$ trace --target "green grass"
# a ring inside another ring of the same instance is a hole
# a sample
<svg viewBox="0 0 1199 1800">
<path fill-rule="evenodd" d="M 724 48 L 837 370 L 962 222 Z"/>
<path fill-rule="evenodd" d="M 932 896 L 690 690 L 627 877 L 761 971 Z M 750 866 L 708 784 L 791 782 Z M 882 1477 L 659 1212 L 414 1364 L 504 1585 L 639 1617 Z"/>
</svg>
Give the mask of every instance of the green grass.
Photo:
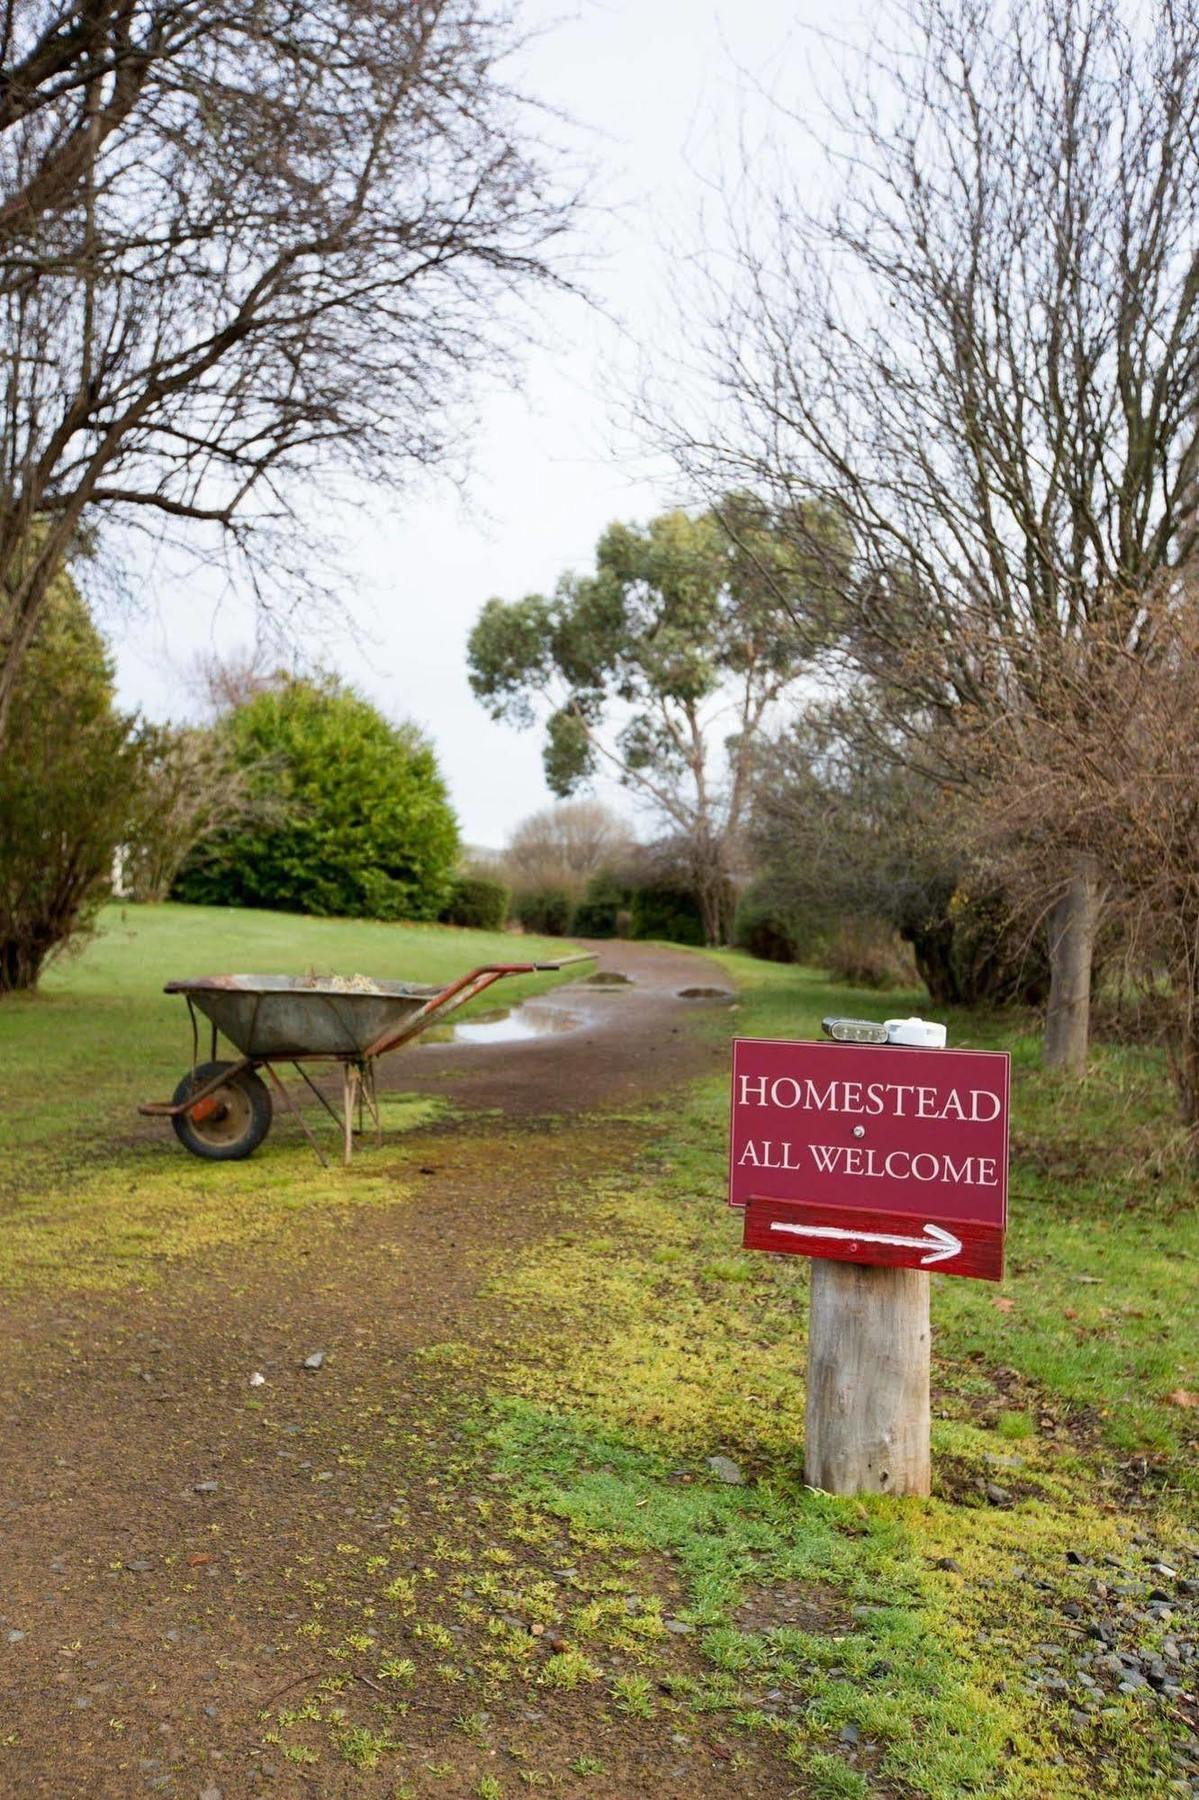
<svg viewBox="0 0 1199 1800">
<path fill-rule="evenodd" d="M 317 1230 L 328 1227 L 345 1204 L 402 1202 L 408 1190 L 394 1179 L 394 1140 L 448 1112 L 440 1100 L 401 1094 L 383 1096 L 384 1148 L 377 1151 L 369 1132 L 350 1172 L 322 1170 L 294 1122 L 279 1110 L 268 1143 L 231 1179 L 227 1166 L 205 1163 L 182 1153 L 166 1120 L 148 1129 L 135 1113 L 139 1100 L 168 1098 L 191 1061 L 191 1034 L 184 1000 L 162 993 L 164 981 L 193 974 L 236 972 L 367 974 L 380 979 L 446 981 L 480 963 L 557 957 L 570 949 L 562 941 L 476 932 L 435 925 L 398 925 L 169 904 L 155 907 L 109 906 L 82 950 L 51 965 L 37 994 L 0 999 L 0 1288 L 71 1286 L 112 1290 L 149 1279 L 172 1260 L 277 1234 L 288 1218 L 305 1212 Z M 475 1005 L 515 1002 L 554 981 L 554 976 L 508 979 Z M 329 1122 L 310 1107 L 313 1126 L 336 1158 Z"/>
<path fill-rule="evenodd" d="M 679 1570 L 711 1674 L 690 1693 L 691 1705 L 748 1730 L 781 1730 L 812 1795 L 870 1795 L 870 1765 L 839 1740 L 846 1727 L 868 1744 L 885 1785 L 938 1800 L 986 1794 L 1017 1800 L 1073 1800 L 1082 1793 L 1145 1798 L 1172 1791 L 1170 1711 L 1110 1694 L 1081 1727 L 1068 1702 L 1026 1688 L 1042 1642 L 1067 1640 L 1066 1666 L 1087 1640 L 1060 1615 L 1069 1600 L 1085 1607 L 1094 1570 L 1112 1555 L 1152 1587 L 1151 1558 L 1188 1557 L 1199 1520 L 1195 1414 L 1169 1397 L 1199 1387 L 1194 1295 L 1199 1229 L 1193 1182 L 1183 1168 L 1165 1068 L 1157 1052 L 1099 1044 L 1082 1086 L 1045 1074 L 1031 1028 L 1017 1017 L 951 1016 L 950 1043 L 1012 1050 L 1014 1142 L 1008 1272 L 1002 1287 L 938 1275 L 933 1281 L 935 1496 L 929 1501 L 846 1501 L 812 1493 L 801 1482 L 807 1260 L 741 1253 L 737 1221 L 724 1208 L 728 1078 L 698 1084 L 656 1133 L 636 1175 L 597 1181 L 586 1216 L 555 1242 L 540 1245 L 495 1283 L 517 1319 L 540 1323 L 508 1346 L 489 1433 L 500 1466 L 534 1505 L 631 1548 L 666 1555 Z M 720 958 L 743 987 L 734 1027 L 740 1034 L 814 1037 L 828 1011 L 882 1017 L 929 1007 L 917 994 L 848 993 L 806 971 Z M 818 1600 L 823 1626 L 738 1622 L 744 1600 L 793 1585 Z M 747 1480 L 737 1488 L 712 1481 L 705 1459 L 718 1450 L 739 1460 Z M 762 1707 L 766 1689 L 802 1703 L 793 1723 Z M 987 1505 L 987 1482 L 1009 1489 L 1011 1506 Z"/>
<path fill-rule="evenodd" d="M 449 927 L 310 918 L 270 912 L 166 904 L 154 907 L 111 905 L 102 913 L 96 935 L 79 951 L 51 965 L 37 994 L 0 999 L 0 1057 L 4 1102 L 0 1115 L 0 1152 L 77 1132 L 97 1138 L 130 1116 L 140 1099 L 167 1097 L 191 1062 L 191 1037 L 184 1000 L 161 993 L 165 981 L 195 975 L 236 972 L 365 974 L 378 979 L 446 981 L 480 963 L 558 956 L 570 951 L 563 941 L 487 933 Z M 475 1004 L 513 1003 L 554 978 L 508 978 Z"/>
<path fill-rule="evenodd" d="M 1013 1059 L 1013 1149 L 1008 1270 L 1003 1286 L 934 1276 L 934 1492 L 931 1500 L 842 1500 L 808 1490 L 801 1479 L 807 1260 L 745 1253 L 724 1200 L 728 1080 L 721 1074 L 623 1124 L 641 1146 L 634 1164 L 613 1165 L 611 1121 L 581 1121 L 599 1147 L 594 1180 L 570 1185 L 568 1224 L 497 1267 L 493 1287 L 508 1339 L 428 1345 L 418 1355 L 442 1411 L 405 1420 L 352 1394 L 328 1429 L 352 1448 L 368 1518 L 381 1491 L 393 1496 L 395 1539 L 375 1558 L 358 1548 L 292 1573 L 297 1641 L 331 1671 L 329 1696 L 287 1701 L 274 1736 L 288 1761 L 390 1767 L 393 1737 L 368 1680 L 403 1705 L 432 1688 L 469 1752 L 492 1753 L 490 1711 L 514 1691 L 529 1705 L 592 1706 L 630 1730 L 715 1734 L 738 1749 L 771 1733 L 807 1799 L 901 1794 L 914 1800 L 1152 1800 L 1170 1793 L 1178 1717 L 1146 1697 L 1105 1691 L 1082 1724 L 1076 1702 L 1027 1684 L 1049 1642 L 1071 1676 L 1107 1556 L 1147 1587 L 1156 1557 L 1182 1568 L 1199 1543 L 1199 1413 L 1171 1398 L 1199 1390 L 1195 1300 L 1199 1218 L 1163 1060 L 1157 1051 L 1099 1043 L 1083 1084 L 1045 1074 L 1031 1020 L 964 1013 L 948 1018 L 952 1045 L 1009 1048 Z M 101 937 L 33 1000 L 0 1004 L 3 1082 L 0 1286 L 117 1288 L 212 1246 L 271 1237 L 279 1254 L 335 1225 L 345 1205 L 405 1203 L 394 1145 L 327 1174 L 284 1132 L 235 1174 L 122 1132 L 138 1095 L 166 1091 L 189 1056 L 182 1007 L 157 991 L 167 975 L 242 967 L 441 977 L 513 947 L 475 934 L 169 908 L 108 914 Z M 857 993 L 733 954 L 720 958 L 741 989 L 739 1008 L 693 1015 L 711 1033 L 813 1037 L 829 1010 L 880 1017 L 929 1008 L 918 994 Z M 412 1567 L 403 1496 L 445 1517 L 446 1536 Z M 395 1098 L 388 1131 L 428 1124 L 437 1102 Z M 573 1773 L 600 1776 L 606 1744 L 575 1738 Z M 1160 1629 L 1124 1616 L 1120 1647 L 1160 1641 Z M 719 1451 L 741 1464 L 741 1486 L 716 1481 L 706 1459 Z M 545 1571 L 564 1559 L 582 1566 L 577 1583 L 549 1584 Z M 496 1778 L 473 1765 L 460 1790 L 494 1794 Z M 487 1168 L 490 1125 L 477 1120 L 471 1153 Z M 1011 1504 L 987 1505 L 987 1482 L 1007 1488 Z M 669 1654 L 681 1641 L 690 1646 L 685 1677 Z"/>
</svg>

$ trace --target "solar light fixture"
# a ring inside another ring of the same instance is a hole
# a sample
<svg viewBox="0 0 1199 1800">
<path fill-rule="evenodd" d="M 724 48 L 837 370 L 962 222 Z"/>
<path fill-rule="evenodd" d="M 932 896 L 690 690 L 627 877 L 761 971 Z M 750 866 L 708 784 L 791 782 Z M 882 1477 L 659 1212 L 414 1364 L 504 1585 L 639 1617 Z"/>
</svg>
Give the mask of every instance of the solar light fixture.
<svg viewBox="0 0 1199 1800">
<path fill-rule="evenodd" d="M 942 1024 L 927 1021 L 914 1017 L 877 1022 L 837 1017 L 827 1017 L 822 1020 L 822 1029 L 833 1041 L 857 1044 L 886 1044 L 928 1048 L 944 1048 L 946 1043 L 946 1027 Z"/>
<path fill-rule="evenodd" d="M 837 1017 L 827 1017 L 822 1020 L 822 1028 L 829 1037 L 838 1042 L 862 1044 L 885 1044 L 888 1040 L 887 1027 L 882 1023 Z"/>
</svg>

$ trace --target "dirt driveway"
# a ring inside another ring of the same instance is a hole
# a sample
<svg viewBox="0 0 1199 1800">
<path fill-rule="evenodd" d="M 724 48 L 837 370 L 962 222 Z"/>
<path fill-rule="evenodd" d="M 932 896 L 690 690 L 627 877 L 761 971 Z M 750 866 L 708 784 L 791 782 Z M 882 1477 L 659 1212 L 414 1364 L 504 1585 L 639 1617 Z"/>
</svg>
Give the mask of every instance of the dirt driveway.
<svg viewBox="0 0 1199 1800">
<path fill-rule="evenodd" d="M 777 1750 L 759 1739 L 750 1753 L 658 1705 L 631 1703 L 646 1683 L 634 1622 L 683 1606 L 671 1568 L 532 1514 L 492 1465 L 474 1419 L 483 1398 L 479 1359 L 514 1323 L 486 1285 L 497 1265 L 573 1222 L 588 1183 L 631 1166 L 653 1134 L 644 1117 L 680 1081 L 716 1066 L 722 1048 L 700 1018 L 720 1001 L 680 998 L 681 988 L 725 984 L 713 966 L 685 953 L 605 944 L 599 966 L 629 982 L 565 987 L 543 1002 L 562 1028 L 523 1043 L 426 1046 L 393 1065 L 398 1085 L 445 1095 L 460 1111 L 456 1123 L 399 1139 L 387 1166 L 405 1200 L 301 1215 L 263 1251 L 181 1261 L 146 1291 L 17 1300 L 6 1307 L 0 1365 L 2 1583 L 0 1614 L 0 1793 L 109 1799 L 159 1792 L 202 1800 L 260 1794 L 402 1800 L 464 1795 L 506 1797 L 532 1789 L 625 1800 L 641 1796 L 782 1795 L 798 1791 Z M 681 1622 L 653 1647 L 652 1679 L 663 1694 L 701 1669 L 688 1628 Z M 584 1658 L 569 1621 L 600 1620 Z"/>
<path fill-rule="evenodd" d="M 640 944 L 596 942 L 594 965 L 582 966 L 578 978 L 530 1002 L 522 1010 L 544 1033 L 521 1042 L 425 1043 L 407 1057 L 384 1064 L 395 1083 L 408 1091 L 450 1092 L 456 1101 L 478 1108 L 497 1108 L 512 1117 L 564 1116 L 601 1106 L 628 1105 L 711 1067 L 721 1053 L 709 1035 L 692 1029 L 697 1016 L 720 1003 L 713 997 L 729 988 L 722 971 L 697 956 Z"/>
</svg>

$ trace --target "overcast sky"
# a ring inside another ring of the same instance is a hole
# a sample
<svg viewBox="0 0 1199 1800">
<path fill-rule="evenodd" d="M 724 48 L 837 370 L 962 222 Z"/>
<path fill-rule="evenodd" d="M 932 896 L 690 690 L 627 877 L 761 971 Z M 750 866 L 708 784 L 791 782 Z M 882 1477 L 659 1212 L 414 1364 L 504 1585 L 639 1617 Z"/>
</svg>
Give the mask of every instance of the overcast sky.
<svg viewBox="0 0 1199 1800">
<path fill-rule="evenodd" d="M 581 122 L 604 206 L 588 284 L 609 317 L 557 298 L 545 310 L 545 348 L 529 356 L 523 394 L 497 393 L 483 397 L 468 493 L 430 483 L 353 522 L 344 580 L 349 626 L 325 629 L 306 646 L 313 658 L 340 670 L 394 718 L 414 718 L 432 734 L 468 843 L 499 847 L 516 821 L 550 800 L 541 773 L 539 735 L 491 723 L 471 696 L 465 676 L 465 639 L 483 600 L 545 590 L 565 568 L 587 568 L 598 534 L 614 518 L 643 519 L 683 498 L 669 471 L 621 430 L 620 395 L 637 368 L 636 345 L 670 344 L 668 242 L 695 243 L 705 186 L 742 125 L 762 129 L 768 111 L 759 83 L 802 109 L 810 50 L 807 29 L 829 22 L 828 7 L 808 0 L 583 0 L 573 13 L 551 0 L 528 0 L 524 16 L 532 22 L 560 20 L 527 55 L 527 87 Z M 217 600 L 200 579 L 171 580 L 161 568 L 136 610 L 109 619 L 123 700 L 162 720 L 195 710 L 186 672 L 197 651 L 248 644 L 254 633 L 249 600 Z"/>
</svg>

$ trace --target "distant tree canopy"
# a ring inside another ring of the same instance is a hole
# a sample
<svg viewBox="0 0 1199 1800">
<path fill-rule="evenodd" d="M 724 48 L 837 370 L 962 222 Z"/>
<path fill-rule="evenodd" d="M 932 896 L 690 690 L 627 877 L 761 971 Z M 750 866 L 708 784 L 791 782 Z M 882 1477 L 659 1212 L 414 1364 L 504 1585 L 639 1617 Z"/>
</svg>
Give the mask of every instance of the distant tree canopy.
<svg viewBox="0 0 1199 1800">
<path fill-rule="evenodd" d="M 248 815 L 198 845 L 174 885 L 177 897 L 195 902 L 265 907 L 327 915 L 425 919 L 436 917 L 450 896 L 459 849 L 458 830 L 432 746 L 413 725 L 391 725 L 374 706 L 335 679 L 287 679 L 232 710 L 216 725 L 232 764 L 240 772 L 249 797 Z"/>
<path fill-rule="evenodd" d="M 114 709 L 113 664 L 68 573 L 57 571 L 13 693 L 11 734 L 0 749 L 0 993 L 34 987 L 47 959 L 86 929 L 109 891 L 114 852 L 121 843 L 145 773 L 146 746 L 130 719 Z"/>
<path fill-rule="evenodd" d="M 833 629 L 848 546 L 834 508 L 793 506 L 786 531 L 748 495 L 731 495 L 717 508 L 694 517 L 676 510 L 641 526 L 614 523 L 599 540 L 593 575 L 563 575 L 552 595 L 486 603 L 471 634 L 468 653 L 472 688 L 493 716 L 527 726 L 540 714 L 545 726 L 544 759 L 548 784 L 559 796 L 574 794 L 604 767 L 643 798 L 685 848 L 709 943 L 724 940 L 731 918 L 730 873 L 749 802 L 756 749 L 771 707 L 793 686 Z"/>
</svg>

